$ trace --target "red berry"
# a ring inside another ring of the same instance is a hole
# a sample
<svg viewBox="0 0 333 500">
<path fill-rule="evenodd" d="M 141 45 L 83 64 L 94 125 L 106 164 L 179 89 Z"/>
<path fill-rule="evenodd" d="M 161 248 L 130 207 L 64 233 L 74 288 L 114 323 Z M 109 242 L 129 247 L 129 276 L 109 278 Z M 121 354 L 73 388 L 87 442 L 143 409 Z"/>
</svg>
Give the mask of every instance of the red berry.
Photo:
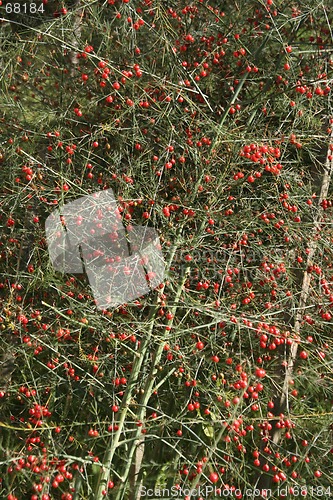
<svg viewBox="0 0 333 500">
<path fill-rule="evenodd" d="M 219 478 L 218 474 L 216 472 L 212 472 L 209 476 L 209 480 L 213 483 L 214 483 L 214 484 L 218 482 Z"/>
<path fill-rule="evenodd" d="M 266 373 L 264 369 L 258 368 L 257 368 L 255 373 L 257 377 L 262 378 L 264 378 L 266 375 Z"/>
</svg>

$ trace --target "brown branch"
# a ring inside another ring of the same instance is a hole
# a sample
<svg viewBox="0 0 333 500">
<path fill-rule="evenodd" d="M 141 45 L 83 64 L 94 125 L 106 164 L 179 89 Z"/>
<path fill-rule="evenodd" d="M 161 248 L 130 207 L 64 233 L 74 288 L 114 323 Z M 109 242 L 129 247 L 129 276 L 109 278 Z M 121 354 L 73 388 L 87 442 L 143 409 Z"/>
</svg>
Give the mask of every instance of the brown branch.
<svg viewBox="0 0 333 500">
<path fill-rule="evenodd" d="M 80 0 L 76 0 L 73 11 L 75 9 L 74 15 L 74 19 L 72 35 L 72 47 L 78 49 L 81 36 L 82 20 L 84 13 L 84 9 L 79 7 L 80 3 Z M 77 54 L 77 50 L 71 50 L 69 53 L 69 58 L 71 65 L 71 76 L 74 77 L 75 75 L 75 70 L 78 63 Z"/>
</svg>

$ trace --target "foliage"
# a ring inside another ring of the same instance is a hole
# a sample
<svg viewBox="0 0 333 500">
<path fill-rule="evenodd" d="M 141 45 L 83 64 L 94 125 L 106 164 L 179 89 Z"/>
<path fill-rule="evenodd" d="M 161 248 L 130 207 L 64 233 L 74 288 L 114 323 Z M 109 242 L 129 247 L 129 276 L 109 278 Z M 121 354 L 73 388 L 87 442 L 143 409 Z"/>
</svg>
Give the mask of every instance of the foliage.
<svg viewBox="0 0 333 500">
<path fill-rule="evenodd" d="M 198 1 L 126 0 L 56 2 L 47 0 L 43 14 L 24 16 L 6 12 L 7 1 L 2 1 L 0 157 L 1 208 L 0 287 L 3 365 L 1 395 L 1 497 L 9 500 L 139 498 L 140 491 L 179 488 L 179 498 L 199 498 L 185 491 L 208 487 L 206 498 L 216 498 L 228 489 L 237 498 L 246 498 L 246 488 L 271 488 L 273 498 L 280 498 L 281 487 L 306 489 L 310 499 L 329 495 L 332 467 L 332 223 L 332 111 L 331 107 L 332 55 L 332 8 L 319 1 Z M 112 187 L 128 230 L 132 224 L 153 226 L 159 233 L 167 269 L 166 281 L 150 294 L 113 310 L 98 311 L 84 275 L 62 275 L 52 269 L 47 249 L 44 222 L 53 209 L 86 194 Z"/>
</svg>

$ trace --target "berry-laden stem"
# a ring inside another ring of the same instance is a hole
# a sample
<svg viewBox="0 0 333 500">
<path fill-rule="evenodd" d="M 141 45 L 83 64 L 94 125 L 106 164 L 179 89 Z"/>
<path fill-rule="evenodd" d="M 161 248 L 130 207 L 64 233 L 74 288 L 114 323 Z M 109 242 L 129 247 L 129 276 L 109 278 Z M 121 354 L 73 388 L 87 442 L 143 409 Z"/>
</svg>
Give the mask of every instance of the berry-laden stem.
<svg viewBox="0 0 333 500">
<path fill-rule="evenodd" d="M 328 146 L 318 203 L 318 211 L 314 221 L 312 236 L 310 237 L 309 250 L 306 264 L 306 268 L 304 272 L 299 302 L 299 306 L 296 313 L 295 318 L 294 330 L 296 335 L 296 340 L 293 340 L 291 345 L 287 364 L 285 370 L 284 378 L 280 387 L 279 395 L 276 399 L 275 409 L 274 413 L 276 417 L 288 408 L 288 390 L 292 377 L 298 349 L 301 327 L 302 320 L 306 306 L 310 290 L 310 285 L 312 276 L 308 269 L 313 263 L 318 244 L 316 236 L 320 230 L 321 219 L 323 211 L 322 202 L 327 197 L 333 173 L 333 160 L 329 159 L 331 152 Z M 260 477 L 256 487 L 261 490 L 270 489 L 272 477 L 264 472 Z M 271 442 L 277 445 L 281 437 L 281 429 L 276 427 L 276 420 L 272 420 L 273 428 L 270 438 Z M 333 139 L 333 130 L 330 137 L 330 144 Z"/>
<path fill-rule="evenodd" d="M 229 115 L 229 111 L 231 106 L 236 102 L 237 98 L 249 76 L 249 73 L 245 72 L 238 84 L 235 91 L 232 96 L 228 103 L 219 123 L 215 137 L 213 142 L 211 146 L 212 153 L 218 145 L 221 137 L 224 132 L 223 126 L 226 119 Z M 261 53 L 269 39 L 269 35 L 267 35 L 263 41 L 254 54 L 254 61 L 257 62 Z"/>
</svg>

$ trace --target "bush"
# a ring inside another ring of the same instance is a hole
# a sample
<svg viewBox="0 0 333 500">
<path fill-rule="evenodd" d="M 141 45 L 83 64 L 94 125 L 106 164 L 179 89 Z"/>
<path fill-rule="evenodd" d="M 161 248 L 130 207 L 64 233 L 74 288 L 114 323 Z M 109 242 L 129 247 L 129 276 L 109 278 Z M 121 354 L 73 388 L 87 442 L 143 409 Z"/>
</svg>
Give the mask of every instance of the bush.
<svg viewBox="0 0 333 500">
<path fill-rule="evenodd" d="M 23 11 L 23 4 L 9 12 L 8 2 L 2 2 L 1 159 L 1 353 L 1 496 L 9 500 L 129 498 L 151 497 L 214 498 L 226 496 L 283 498 L 283 493 L 318 498 L 330 496 L 332 461 L 332 215 L 332 139 L 331 78 L 332 8 L 308 1 L 296 2 L 242 0 L 230 2 L 126 0 L 56 2 L 44 0 L 38 13 Z M 134 224 L 155 228 L 159 235 L 166 266 L 166 280 L 151 293 L 113 309 L 98 310 L 85 274 L 60 274 L 51 265 L 45 235 L 45 220 L 56 207 L 103 189 L 113 189 L 128 232 Z"/>
</svg>

